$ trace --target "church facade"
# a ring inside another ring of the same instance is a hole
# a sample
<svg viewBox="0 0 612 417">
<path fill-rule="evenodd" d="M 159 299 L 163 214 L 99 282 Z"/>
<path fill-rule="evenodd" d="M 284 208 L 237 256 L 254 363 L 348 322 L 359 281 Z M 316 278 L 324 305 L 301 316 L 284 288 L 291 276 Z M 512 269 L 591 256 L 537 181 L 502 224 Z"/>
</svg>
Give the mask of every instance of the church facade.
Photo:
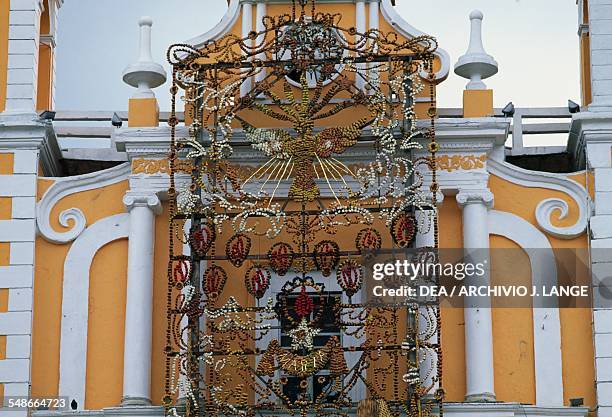
<svg viewBox="0 0 612 417">
<path fill-rule="evenodd" d="M 567 147 L 523 147 L 522 135 L 539 128 L 521 124 L 522 117 L 539 117 L 536 109 L 495 109 L 484 80 L 497 74 L 497 62 L 482 48 L 482 12 L 470 14 L 471 36 L 466 54 L 453 60 L 433 38 L 419 31 L 399 14 L 391 0 L 229 0 L 224 18 L 210 31 L 168 48 L 173 74 L 167 74 L 150 53 L 152 19 L 141 18 L 141 55 L 124 73 L 123 81 L 135 88 L 124 115 L 106 115 L 107 149 L 67 149 L 58 145 L 67 130 L 54 110 L 55 37 L 62 0 L 0 0 L 0 93 L 0 382 L 1 416 L 129 415 L 327 415 L 574 416 L 612 417 L 612 305 L 606 305 L 607 279 L 612 270 L 612 7 L 610 0 L 580 0 L 577 6 L 582 96 L 580 106 L 541 112 L 540 117 L 566 118 Z M 485 274 L 488 283 L 531 286 L 569 281 L 589 287 L 589 303 L 565 306 L 561 301 L 494 307 L 486 304 L 368 307 L 365 251 L 401 249 L 455 250 L 490 264 Z M 452 70 L 467 80 L 462 109 L 444 109 L 434 93 Z M 30 404 L 29 408 L 8 406 L 21 399 L 60 399 L 64 407 Z M 156 94 L 173 96 L 173 111 L 160 114 Z M 171 91 L 158 88 L 171 79 Z"/>
</svg>

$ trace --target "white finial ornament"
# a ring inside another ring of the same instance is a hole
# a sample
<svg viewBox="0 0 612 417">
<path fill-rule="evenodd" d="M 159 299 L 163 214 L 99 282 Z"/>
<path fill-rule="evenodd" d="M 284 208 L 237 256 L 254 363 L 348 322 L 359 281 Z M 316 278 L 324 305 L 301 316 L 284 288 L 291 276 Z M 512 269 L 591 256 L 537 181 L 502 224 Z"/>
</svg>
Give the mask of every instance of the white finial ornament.
<svg viewBox="0 0 612 417">
<path fill-rule="evenodd" d="M 459 58 L 455 66 L 455 73 L 462 77 L 470 80 L 466 87 L 467 90 L 485 90 L 486 86 L 483 80 L 494 75 L 498 72 L 498 64 L 492 56 L 485 52 L 482 39 L 482 26 L 483 14 L 480 10 L 475 10 L 470 14 L 471 26 L 471 33 L 469 46 L 467 52 Z"/>
<path fill-rule="evenodd" d="M 151 17 L 146 16 L 139 19 L 140 33 L 140 45 L 139 58 L 137 62 L 127 67 L 123 73 L 123 81 L 130 86 L 138 88 L 132 98 L 154 98 L 155 96 L 152 89 L 161 86 L 166 82 L 167 76 L 165 71 L 161 65 L 153 61 L 151 50 L 151 30 L 153 22 Z"/>
</svg>

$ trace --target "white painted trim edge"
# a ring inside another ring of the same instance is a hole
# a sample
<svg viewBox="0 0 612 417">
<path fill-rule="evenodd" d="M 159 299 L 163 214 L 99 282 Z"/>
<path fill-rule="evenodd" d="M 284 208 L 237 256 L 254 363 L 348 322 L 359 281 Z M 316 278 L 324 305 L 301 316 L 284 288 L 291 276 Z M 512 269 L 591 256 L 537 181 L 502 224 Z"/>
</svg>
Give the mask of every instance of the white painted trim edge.
<svg viewBox="0 0 612 417">
<path fill-rule="evenodd" d="M 61 324 L 59 396 L 69 397 L 69 401 L 76 400 L 78 405 L 78 410 L 83 410 L 85 401 L 87 358 L 89 293 L 89 286 L 90 268 L 96 254 L 102 247 L 111 242 L 128 237 L 129 231 L 129 214 L 124 213 L 101 219 L 86 229 L 72 245 L 66 257 L 64 265 L 64 275 L 62 299 L 62 319 Z"/>
<path fill-rule="evenodd" d="M 69 220 L 74 222 L 71 228 L 64 232 L 58 232 L 53 229 L 50 223 L 50 215 L 53 208 L 60 200 L 69 195 L 80 192 L 104 187 L 127 179 L 131 171 L 131 166 L 128 162 L 115 167 L 101 171 L 77 176 L 62 178 L 51 178 L 56 181 L 45 193 L 37 206 L 37 228 L 40 235 L 47 241 L 58 244 L 63 244 L 73 241 L 85 230 L 87 223 L 84 213 L 78 208 L 72 208 L 62 211 L 59 216 L 59 222 L 63 227 L 70 228 Z"/>
<path fill-rule="evenodd" d="M 390 0 L 382 0 L 380 9 L 383 17 L 398 33 L 409 39 L 427 34 L 417 29 L 407 22 L 395 9 Z M 438 48 L 434 54 L 439 57 L 441 63 L 441 67 L 439 71 L 435 73 L 435 77 L 438 82 L 444 81 L 449 75 L 451 64 L 450 55 L 445 50 Z M 426 74 L 422 74 L 422 76 L 427 76 Z"/>
<path fill-rule="evenodd" d="M 222 18 L 221 21 L 210 30 L 185 42 L 187 44 L 192 46 L 196 49 L 201 49 L 208 40 L 216 40 L 228 33 L 238 20 L 240 13 L 240 4 L 239 0 L 231 0 L 228 8 L 225 14 Z"/>
<path fill-rule="evenodd" d="M 556 190 L 566 194 L 577 204 L 579 211 L 578 221 L 573 225 L 566 227 L 553 226 L 551 217 L 558 212 L 557 218 L 560 220 L 566 217 L 569 211 L 569 205 L 565 200 L 558 198 L 550 198 L 542 200 L 536 208 L 535 214 L 538 225 L 541 229 L 552 236 L 562 239 L 573 239 L 585 233 L 588 221 L 590 197 L 586 189 L 580 184 L 570 179 L 564 174 L 558 174 L 526 170 L 505 162 L 499 161 L 490 157 L 487 162 L 487 169 L 490 173 L 515 184 L 530 188 L 540 188 Z"/>
<path fill-rule="evenodd" d="M 549 308 L 537 307 L 538 300 L 534 298 L 533 321 L 536 403 L 539 406 L 563 406 L 563 391 L 561 337 L 559 308 Z M 488 217 L 490 234 L 506 237 L 525 249 L 530 260 L 533 285 L 557 285 L 557 268 L 554 254 L 548 238 L 533 225 L 519 216 L 505 212 L 490 210 Z M 537 252 L 529 249 L 537 249 Z"/>
</svg>

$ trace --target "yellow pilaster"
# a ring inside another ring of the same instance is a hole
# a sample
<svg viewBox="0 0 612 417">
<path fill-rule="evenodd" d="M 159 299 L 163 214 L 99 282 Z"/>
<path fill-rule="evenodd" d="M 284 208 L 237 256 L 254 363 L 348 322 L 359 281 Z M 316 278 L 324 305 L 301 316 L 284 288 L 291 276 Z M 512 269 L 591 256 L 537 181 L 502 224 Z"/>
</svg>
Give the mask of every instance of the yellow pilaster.
<svg viewBox="0 0 612 417">
<path fill-rule="evenodd" d="M 0 289 L 0 313 L 3 313 L 8 311 L 9 291 L 8 289 Z"/>
<path fill-rule="evenodd" d="M 494 115 L 493 104 L 493 90 L 464 90 L 463 95 L 463 105 L 464 117 L 467 118 L 486 117 Z"/>
<path fill-rule="evenodd" d="M 10 197 L 0 197 L 0 220 L 10 220 L 12 217 L 12 198 Z"/>
<path fill-rule="evenodd" d="M 156 98 L 131 98 L 129 102 L 128 127 L 159 127 L 159 106 Z"/>
<path fill-rule="evenodd" d="M 6 336 L 0 336 L 0 360 L 2 360 L 6 359 L 7 345 L 7 340 Z"/>
</svg>

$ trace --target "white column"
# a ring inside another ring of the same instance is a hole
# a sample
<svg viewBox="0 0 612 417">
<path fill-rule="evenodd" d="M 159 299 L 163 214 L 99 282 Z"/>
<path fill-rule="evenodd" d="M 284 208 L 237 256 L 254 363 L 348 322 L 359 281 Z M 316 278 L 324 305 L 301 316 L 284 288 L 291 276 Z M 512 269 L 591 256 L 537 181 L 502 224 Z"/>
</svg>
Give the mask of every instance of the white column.
<svg viewBox="0 0 612 417">
<path fill-rule="evenodd" d="M 591 74 L 592 102 L 589 106 L 589 111 L 612 111 L 612 4 L 607 0 L 589 0 L 589 23 Z"/>
<path fill-rule="evenodd" d="M 466 369 L 466 401 L 473 402 L 480 402 L 495 401 L 494 384 L 493 340 L 492 335 L 492 316 L 490 306 L 484 298 L 473 298 L 465 297 L 464 302 Z M 493 194 L 487 189 L 482 190 L 461 190 L 456 197 L 458 203 L 463 210 L 463 239 L 465 258 L 465 262 L 478 263 L 483 262 L 487 267 L 485 276 L 473 278 L 480 285 L 488 285 L 490 279 L 489 274 L 489 247 L 488 210 L 493 204 Z M 472 280 L 467 278 L 468 284 Z"/>
<path fill-rule="evenodd" d="M 31 114 L 36 112 L 36 101 L 37 95 L 39 46 L 40 38 L 40 19 L 42 8 L 42 0 L 10 0 L 8 59 L 6 105 L 6 113 Z"/>
<path fill-rule="evenodd" d="M 358 34 L 362 34 L 367 31 L 366 26 L 366 13 L 365 0 L 356 0 L 356 20 L 355 24 L 356 30 Z M 365 64 L 357 64 L 356 68 L 361 75 L 356 74 L 356 79 L 355 84 L 358 89 L 363 90 L 365 85 L 366 80 L 362 77 L 365 77 Z M 354 41 L 360 41 L 357 37 Z"/>
<path fill-rule="evenodd" d="M 379 29 L 379 18 L 380 0 L 370 0 L 369 5 L 369 29 Z"/>
<path fill-rule="evenodd" d="M 242 38 L 248 37 L 249 33 L 253 31 L 253 9 L 251 0 L 246 0 L 242 5 Z M 252 82 L 251 78 L 247 78 L 241 85 L 241 96 L 246 96 L 251 89 Z M 247 44 L 251 45 L 251 42 L 247 42 Z"/>
<path fill-rule="evenodd" d="M 379 0 L 370 0 L 369 7 L 369 23 L 368 21 L 369 30 L 379 29 L 379 16 L 380 4 Z M 369 79 L 371 83 L 374 80 L 378 80 L 378 70 L 373 68 L 369 69 Z M 378 64 L 371 64 L 374 65 L 380 65 Z"/>
<path fill-rule="evenodd" d="M 130 222 L 128 252 L 128 275 L 125 334 L 123 397 L 122 405 L 150 405 L 152 325 L 153 293 L 153 271 L 155 228 L 155 215 L 161 213 L 162 209 L 160 201 L 155 191 L 128 191 L 123 200 L 130 215 Z"/>
<path fill-rule="evenodd" d="M 267 14 L 267 6 L 265 0 L 258 0 L 256 8 L 256 28 L 257 34 L 265 30 L 263 19 Z M 256 76 L 256 81 L 258 82 L 264 79 L 266 75 L 266 69 L 262 69 Z M 261 45 L 265 39 L 265 35 L 259 35 L 256 40 L 256 45 Z M 258 55 L 258 59 L 264 61 L 267 59 L 265 53 L 263 53 Z"/>
</svg>

